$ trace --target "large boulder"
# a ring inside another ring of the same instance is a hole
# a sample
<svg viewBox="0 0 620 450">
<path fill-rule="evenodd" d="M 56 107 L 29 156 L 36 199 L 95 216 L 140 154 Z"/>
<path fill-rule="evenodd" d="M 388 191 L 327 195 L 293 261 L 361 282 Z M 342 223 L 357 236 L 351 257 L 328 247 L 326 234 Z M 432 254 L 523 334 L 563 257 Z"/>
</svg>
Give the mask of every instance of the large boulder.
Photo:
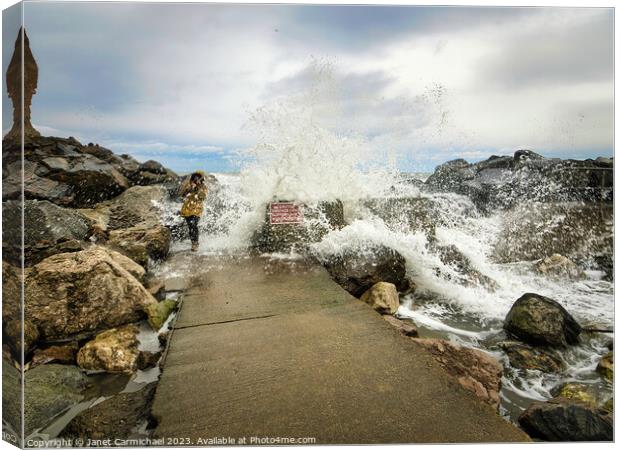
<svg viewBox="0 0 620 450">
<path fill-rule="evenodd" d="M 144 270 L 131 260 L 111 250 L 96 245 L 86 250 L 78 252 L 55 255 L 42 261 L 31 269 L 26 281 L 25 316 L 36 325 L 45 341 L 61 340 L 82 333 L 91 334 L 101 329 L 106 329 L 141 320 L 145 317 L 145 308 L 156 301 L 126 267 L 137 274 Z"/>
<path fill-rule="evenodd" d="M 25 432 L 27 436 L 35 430 L 43 427 L 50 423 L 57 416 L 83 400 L 85 391 L 89 386 L 88 378 L 75 366 L 51 364 L 45 364 L 26 371 L 25 376 L 24 389 L 25 393 L 24 402 Z"/>
<path fill-rule="evenodd" d="M 566 365 L 562 358 L 551 350 L 538 347 L 533 347 L 523 343 L 506 341 L 498 344 L 498 347 L 505 351 L 511 366 L 519 369 L 532 370 L 536 370 L 547 373 L 557 373 L 561 372 L 565 369 Z"/>
<path fill-rule="evenodd" d="M 110 231 L 109 236 L 108 245 L 112 246 L 120 251 L 145 268 L 151 260 L 161 260 L 166 258 L 170 247 L 171 237 L 171 233 L 169 229 L 163 225 L 143 223 L 132 227 L 124 229 Z"/>
<path fill-rule="evenodd" d="M 303 223 L 297 224 L 271 224 L 269 206 L 267 205 L 264 221 L 260 228 L 253 234 L 251 241 L 252 248 L 262 253 L 269 253 L 280 252 L 287 253 L 293 251 L 306 253 L 310 244 L 318 242 L 331 231 L 345 226 L 343 203 L 339 200 L 331 202 L 322 202 L 312 205 L 301 205 L 303 216 Z"/>
<path fill-rule="evenodd" d="M 24 261 L 26 265 L 36 264 L 47 257 L 71 248 L 78 252 L 87 243 L 79 243 L 88 239 L 91 225 L 91 220 L 76 210 L 60 207 L 48 201 L 26 200 L 23 204 L 23 218 L 26 225 L 24 231 Z M 18 201 L 3 202 L 3 252 L 4 258 L 16 265 L 21 264 L 21 228 L 13 225 L 22 221 L 22 203 Z"/>
<path fill-rule="evenodd" d="M 135 392 L 127 392 L 116 395 L 82 412 L 72 419 L 59 436 L 66 439 L 81 439 L 85 442 L 89 439 L 95 440 L 100 439 L 109 439 L 113 442 L 117 439 L 127 439 L 131 437 L 134 430 L 145 424 L 149 425 L 152 420 L 150 414 L 150 407 L 155 393 L 156 383 L 151 383 Z"/>
<path fill-rule="evenodd" d="M 593 385 L 590 385 L 581 383 L 569 382 L 570 383 L 565 383 L 553 391 L 554 397 L 560 397 L 584 403 L 592 406 L 596 406 L 596 395 L 593 391 Z"/>
<path fill-rule="evenodd" d="M 4 439 L 6 441 L 8 436 L 13 442 L 17 444 L 17 436 L 21 434 L 22 425 L 21 420 L 23 408 L 22 385 L 22 378 L 20 369 L 15 366 L 8 358 L 2 357 L 2 408 L 3 432 L 7 434 Z"/>
<path fill-rule="evenodd" d="M 525 342 L 534 345 L 549 345 L 555 347 L 566 347 L 571 344 L 579 343 L 579 335 L 581 331 L 581 327 L 571 315 L 557 302 L 549 298 L 533 293 L 526 293 L 515 302 L 506 317 L 504 323 L 504 328 L 508 333 Z"/>
<path fill-rule="evenodd" d="M 558 397 L 546 402 L 534 402 L 520 415 L 518 420 L 520 425 L 531 437 L 547 441 L 613 441 L 613 418 L 601 410 L 582 402 L 562 397 Z"/>
<path fill-rule="evenodd" d="M 503 370 L 502 365 L 494 358 L 482 351 L 460 346 L 445 340 L 437 339 L 424 339 L 414 338 L 413 340 L 431 353 L 435 360 L 450 374 L 455 377 L 458 383 L 465 389 L 471 392 L 481 400 L 490 405 L 495 409 L 499 409 L 500 400 L 499 395 Z"/>
<path fill-rule="evenodd" d="M 385 282 L 379 282 L 374 285 L 365 292 L 362 295 L 360 299 L 364 302 L 370 305 L 373 309 L 381 314 L 394 315 L 398 309 L 399 305 L 399 298 L 398 293 L 394 284 Z"/>
<path fill-rule="evenodd" d="M 90 371 L 102 371 L 110 373 L 127 373 L 131 374 L 137 370 L 139 354 L 139 341 L 137 337 L 138 331 L 136 325 L 129 325 L 125 327 L 107 330 L 99 334 L 92 340 L 88 342 L 81 348 L 77 354 L 77 363 L 80 368 Z"/>
<path fill-rule="evenodd" d="M 406 262 L 404 257 L 394 249 L 380 245 L 370 244 L 361 249 L 345 249 L 341 253 L 333 255 L 325 260 L 324 264 L 333 279 L 351 294 L 358 298 L 376 283 L 385 282 L 394 284 L 399 292 L 409 292 L 413 286 L 406 273 Z"/>
</svg>

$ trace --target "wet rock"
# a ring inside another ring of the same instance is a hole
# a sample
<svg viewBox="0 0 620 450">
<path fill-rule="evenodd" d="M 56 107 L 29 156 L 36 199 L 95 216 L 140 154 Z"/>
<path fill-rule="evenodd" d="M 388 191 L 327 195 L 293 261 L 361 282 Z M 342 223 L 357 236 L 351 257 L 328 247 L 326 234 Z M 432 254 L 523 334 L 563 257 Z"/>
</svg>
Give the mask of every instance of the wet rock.
<svg viewBox="0 0 620 450">
<path fill-rule="evenodd" d="M 117 249 L 136 262 L 144 267 L 148 266 L 149 260 L 161 260 L 166 258 L 170 247 L 171 235 L 170 230 L 162 225 L 158 224 L 148 224 L 146 223 L 124 229 L 109 231 L 109 236 L 108 245 L 112 246 Z"/>
<path fill-rule="evenodd" d="M 111 329 L 99 334 L 92 340 L 85 344 L 79 351 L 77 355 L 77 362 L 79 367 L 85 370 L 94 371 L 104 371 L 110 373 L 132 373 L 136 371 L 138 367 L 139 352 L 138 348 L 139 342 L 137 337 L 138 331 L 137 327 L 133 325 L 129 325 L 121 328 Z"/>
<path fill-rule="evenodd" d="M 73 342 L 63 345 L 57 345 L 35 350 L 30 365 L 32 367 L 43 364 L 51 363 L 72 365 L 76 363 L 76 356 L 79 348 L 77 342 Z"/>
<path fill-rule="evenodd" d="M 546 275 L 552 278 L 556 278 L 581 279 L 585 277 L 584 271 L 580 268 L 571 260 L 559 254 L 554 254 L 541 260 L 536 264 L 536 268 L 539 273 Z"/>
<path fill-rule="evenodd" d="M 413 285 L 406 275 L 406 265 L 405 258 L 395 250 L 381 245 L 369 245 L 363 249 L 353 249 L 345 250 L 340 254 L 331 256 L 324 264 L 333 279 L 350 293 L 356 297 L 360 298 L 364 292 L 377 283 L 381 281 L 394 284 L 397 290 L 404 293 L 410 291 Z"/>
<path fill-rule="evenodd" d="M 374 199 L 365 201 L 364 205 L 369 209 L 371 213 L 382 219 L 385 224 L 393 231 L 403 231 L 403 227 L 409 232 L 423 232 L 431 239 L 435 238 L 435 228 L 438 221 L 436 206 L 430 199 L 422 197 L 408 197 L 406 198 L 390 198 Z"/>
<path fill-rule="evenodd" d="M 135 186 L 128 189 L 116 198 L 97 204 L 93 209 L 80 210 L 81 213 L 96 221 L 101 228 L 107 231 L 123 229 L 129 228 L 143 223 L 154 224 L 160 224 L 162 217 L 161 205 L 167 200 L 168 196 L 167 190 L 162 186 Z"/>
<path fill-rule="evenodd" d="M 87 217 L 74 210 L 60 207 L 48 201 L 26 200 L 23 207 L 24 220 L 27 225 L 24 230 L 24 256 L 26 265 L 32 265 L 53 254 L 72 247 L 65 244 L 68 242 L 85 241 L 88 235 L 91 222 Z M 6 259 L 16 265 L 21 265 L 21 228 L 14 225 L 21 223 L 22 205 L 20 201 L 8 201 L 3 203 L 3 254 Z"/>
<path fill-rule="evenodd" d="M 393 326 L 402 334 L 409 337 L 418 337 L 418 331 L 416 325 L 412 321 L 408 320 L 403 320 L 396 317 L 392 315 L 381 315 L 389 324 Z"/>
<path fill-rule="evenodd" d="M 441 261 L 446 265 L 450 267 L 456 272 L 457 276 L 455 281 L 468 286 L 483 286 L 492 291 L 497 290 L 497 284 L 494 280 L 475 269 L 470 259 L 466 256 L 454 245 L 432 245 L 430 248 L 436 251 Z M 443 273 L 438 268 L 438 275 L 448 279 L 455 279 L 452 275 L 447 273 Z"/>
<path fill-rule="evenodd" d="M 566 383 L 561 386 L 555 391 L 553 393 L 555 397 L 560 397 L 584 403 L 590 406 L 596 406 L 596 399 L 594 394 L 590 392 L 591 388 L 589 385 L 570 382 L 571 383 Z"/>
<path fill-rule="evenodd" d="M 103 247 L 94 246 L 89 249 L 79 252 L 55 255 L 42 261 L 31 269 L 26 281 L 26 315 L 39 329 L 42 339 L 47 341 L 65 339 L 79 333 L 90 332 L 138 321 L 145 317 L 145 308 L 156 301 L 133 275 L 125 267 L 132 267 L 135 272 L 139 266 L 124 256 Z"/>
<path fill-rule="evenodd" d="M 25 399 L 24 403 L 25 431 L 26 435 L 48 424 L 54 417 L 80 402 L 83 398 L 83 392 L 89 385 L 87 377 L 75 366 L 51 364 L 44 364 L 27 371 L 25 375 Z"/>
<path fill-rule="evenodd" d="M 471 392 L 481 400 L 490 405 L 495 409 L 499 409 L 499 392 L 501 387 L 502 365 L 495 359 L 486 353 L 479 350 L 463 347 L 441 339 L 421 339 L 417 338 L 413 340 L 429 351 L 438 363 L 450 374 L 455 377 L 458 383 L 465 389 Z"/>
<path fill-rule="evenodd" d="M 548 441 L 613 441 L 613 421 L 611 417 L 599 410 L 579 401 L 559 397 L 546 402 L 534 402 L 520 415 L 518 420 L 520 425 L 531 437 Z"/>
<path fill-rule="evenodd" d="M 500 263 L 540 260 L 555 254 L 563 255 L 583 267 L 607 261 L 608 265 L 613 254 L 613 233 L 612 208 L 597 204 L 569 203 L 540 203 L 533 202 L 516 207 L 502 214 L 502 228 L 493 246 L 492 258 Z"/>
<path fill-rule="evenodd" d="M 162 353 L 161 351 L 155 352 L 141 351 L 138 358 L 137 365 L 138 369 L 143 370 L 156 366 L 158 362 L 161 357 Z"/>
<path fill-rule="evenodd" d="M 504 329 L 510 334 L 527 343 L 534 345 L 548 345 L 556 347 L 566 347 L 570 344 L 575 344 L 579 342 L 579 335 L 581 331 L 581 327 L 569 313 L 557 302 L 549 298 L 533 293 L 526 293 L 515 302 L 506 317 L 504 323 Z"/>
<path fill-rule="evenodd" d="M 71 420 L 61 434 L 63 438 L 75 439 L 79 438 L 85 441 L 89 439 L 111 439 L 113 443 L 115 439 L 126 439 L 132 436 L 132 432 L 146 422 L 151 423 L 150 410 L 156 387 L 156 383 L 150 383 L 138 391 L 129 393 L 121 393 L 84 411 Z"/>
<path fill-rule="evenodd" d="M 596 371 L 602 376 L 609 381 L 613 382 L 614 365 L 614 360 L 613 351 L 610 351 L 602 357 L 597 366 Z"/>
<path fill-rule="evenodd" d="M 164 347 L 167 345 L 170 334 L 169 330 L 158 334 L 158 339 L 160 346 Z"/>
<path fill-rule="evenodd" d="M 609 171 L 601 170 L 606 162 L 552 159 L 544 157 L 530 150 L 518 150 L 512 158 L 508 156 L 493 156 L 486 160 L 473 164 L 461 159 L 448 162 L 437 167 L 432 175 L 425 182 L 426 187 L 434 191 L 451 192 L 469 196 L 479 209 L 486 211 L 495 208 L 508 208 L 522 202 L 540 201 L 544 202 L 563 201 L 578 201 L 595 202 L 602 199 L 610 201 L 613 185 L 612 166 L 605 166 Z"/>
<path fill-rule="evenodd" d="M 516 368 L 530 370 L 538 370 L 547 373 L 557 373 L 561 372 L 565 369 L 566 365 L 559 355 L 554 354 L 552 351 L 538 347 L 534 347 L 518 342 L 503 342 L 497 345 L 505 351 L 512 366 Z"/>
<path fill-rule="evenodd" d="M 399 306 L 399 297 L 395 285 L 391 283 L 379 282 L 363 293 L 360 299 L 364 302 L 370 305 L 373 309 L 381 314 L 388 314 L 392 315 L 395 314 Z"/>
<path fill-rule="evenodd" d="M 269 205 L 267 205 L 264 223 L 261 227 L 252 237 L 252 248 L 262 253 L 282 252 L 287 253 L 293 251 L 307 254 L 309 245 L 320 240 L 332 230 L 341 228 L 346 225 L 344 218 L 343 203 L 339 200 L 332 202 L 324 202 L 314 205 L 301 205 L 303 213 L 303 224 L 270 224 Z"/>
<path fill-rule="evenodd" d="M 161 328 L 166 321 L 169 315 L 176 309 L 177 305 L 176 301 L 169 299 L 158 302 L 152 303 L 147 306 L 145 310 L 148 316 L 148 322 L 153 329 L 157 331 Z"/>
</svg>

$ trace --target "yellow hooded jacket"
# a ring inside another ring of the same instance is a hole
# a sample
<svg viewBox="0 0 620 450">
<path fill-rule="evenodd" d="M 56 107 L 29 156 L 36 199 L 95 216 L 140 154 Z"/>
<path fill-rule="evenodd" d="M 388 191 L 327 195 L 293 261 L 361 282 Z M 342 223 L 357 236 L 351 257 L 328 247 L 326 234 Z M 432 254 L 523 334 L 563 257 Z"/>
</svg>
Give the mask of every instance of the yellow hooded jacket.
<svg viewBox="0 0 620 450">
<path fill-rule="evenodd" d="M 205 185 L 198 188 L 192 187 L 187 179 L 186 181 L 188 181 L 181 186 L 181 193 L 185 198 L 181 211 L 182 217 L 199 216 L 202 214 L 205 200 L 208 192 L 208 190 Z"/>
</svg>

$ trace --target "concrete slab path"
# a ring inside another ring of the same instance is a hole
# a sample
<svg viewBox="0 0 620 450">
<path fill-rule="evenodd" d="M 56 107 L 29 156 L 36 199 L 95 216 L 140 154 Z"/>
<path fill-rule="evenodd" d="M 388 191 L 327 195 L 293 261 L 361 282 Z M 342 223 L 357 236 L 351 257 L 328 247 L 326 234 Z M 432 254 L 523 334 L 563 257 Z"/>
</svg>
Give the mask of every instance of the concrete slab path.
<svg viewBox="0 0 620 450">
<path fill-rule="evenodd" d="M 399 333 L 367 305 L 351 296 L 333 281 L 322 267 L 256 258 L 246 258 L 216 264 L 203 275 L 193 277 L 185 293 L 182 308 L 175 324 L 152 410 L 158 422 L 154 437 L 167 437 L 167 444 L 203 445 L 217 443 L 216 438 L 234 439 L 237 444 L 271 443 L 275 444 L 298 443 L 333 444 L 449 442 L 512 442 L 529 440 L 526 435 L 456 384 L 423 349 Z M 201 268 L 208 263 L 194 262 Z"/>
</svg>

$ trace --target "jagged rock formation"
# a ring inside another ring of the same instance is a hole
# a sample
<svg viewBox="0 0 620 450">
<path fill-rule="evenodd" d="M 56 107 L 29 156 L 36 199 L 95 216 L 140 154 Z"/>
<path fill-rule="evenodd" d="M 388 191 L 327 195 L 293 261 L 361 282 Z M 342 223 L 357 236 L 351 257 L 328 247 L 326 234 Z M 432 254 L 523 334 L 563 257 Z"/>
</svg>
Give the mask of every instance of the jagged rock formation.
<svg viewBox="0 0 620 450">
<path fill-rule="evenodd" d="M 547 158 L 528 150 L 519 150 L 512 156 L 493 156 L 486 160 L 471 164 L 462 159 L 447 162 L 437 167 L 435 171 L 425 182 L 425 187 L 433 191 L 454 192 L 469 196 L 475 205 L 482 211 L 487 212 L 495 208 L 510 208 L 523 201 L 555 202 L 560 201 L 611 201 L 613 197 L 613 158 L 603 158 L 580 160 Z"/>
<path fill-rule="evenodd" d="M 10 61 L 6 75 L 7 90 L 10 98 L 13 104 L 13 126 L 5 138 L 8 140 L 21 140 L 21 132 L 22 118 L 23 116 L 24 134 L 24 138 L 33 137 L 37 137 L 41 134 L 32 126 L 31 119 L 31 107 L 32 97 L 36 92 L 38 77 L 38 67 L 30 48 L 28 36 L 23 28 L 20 28 L 15 44 L 14 52 Z M 22 77 L 23 79 L 23 98 L 24 102 L 22 106 Z M 23 67 L 22 64 L 22 48 L 23 50 Z"/>
</svg>

